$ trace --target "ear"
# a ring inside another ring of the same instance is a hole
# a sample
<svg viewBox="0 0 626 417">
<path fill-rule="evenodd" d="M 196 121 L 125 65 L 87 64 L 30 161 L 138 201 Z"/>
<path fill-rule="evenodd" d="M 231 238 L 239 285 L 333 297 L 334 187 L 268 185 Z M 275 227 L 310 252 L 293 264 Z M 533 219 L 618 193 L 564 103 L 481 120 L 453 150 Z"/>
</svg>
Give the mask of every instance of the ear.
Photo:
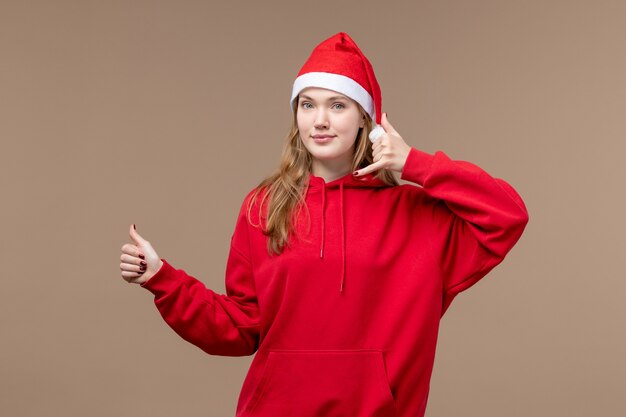
<svg viewBox="0 0 626 417">
<path fill-rule="evenodd" d="M 360 122 L 359 126 L 360 128 L 364 128 L 365 122 L 365 116 L 362 116 Z"/>
</svg>

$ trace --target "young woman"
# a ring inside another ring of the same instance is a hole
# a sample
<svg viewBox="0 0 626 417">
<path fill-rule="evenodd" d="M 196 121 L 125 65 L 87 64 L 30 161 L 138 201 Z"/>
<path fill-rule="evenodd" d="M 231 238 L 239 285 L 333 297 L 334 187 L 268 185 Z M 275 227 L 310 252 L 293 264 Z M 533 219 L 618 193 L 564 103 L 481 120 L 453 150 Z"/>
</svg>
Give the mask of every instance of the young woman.
<svg viewBox="0 0 626 417">
<path fill-rule="evenodd" d="M 380 90 L 370 63 L 347 33 L 340 32 L 318 45 L 300 71 L 293 85 L 291 102 L 294 118 L 277 172 L 247 194 L 241 206 L 232 238 L 225 276 L 226 294 L 219 294 L 157 255 L 153 247 L 131 227 L 132 244 L 122 246 L 122 277 L 154 293 L 156 306 L 167 323 L 183 338 L 211 355 L 239 356 L 256 354 L 242 387 L 237 408 L 238 417 L 308 417 L 331 416 L 360 417 L 417 417 L 425 414 L 440 319 L 458 293 L 470 287 L 501 262 L 520 237 L 529 219 L 523 200 L 510 185 L 470 163 L 451 160 L 443 151 L 430 154 L 408 145 L 382 112 Z M 393 173 L 414 184 L 399 184 Z"/>
</svg>

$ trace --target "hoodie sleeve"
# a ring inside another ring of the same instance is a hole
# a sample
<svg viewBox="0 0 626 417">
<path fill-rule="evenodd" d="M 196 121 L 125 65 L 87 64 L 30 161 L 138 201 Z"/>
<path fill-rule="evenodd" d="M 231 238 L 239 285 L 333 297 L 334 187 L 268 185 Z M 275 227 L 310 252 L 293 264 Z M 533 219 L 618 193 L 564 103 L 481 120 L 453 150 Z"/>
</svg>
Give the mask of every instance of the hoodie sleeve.
<svg viewBox="0 0 626 417">
<path fill-rule="evenodd" d="M 438 151 L 434 156 L 412 147 L 402 171 L 401 178 L 421 185 L 426 193 L 432 197 L 441 200 L 449 213 L 445 222 L 446 243 L 441 263 L 443 274 L 443 295 L 442 316 L 456 295 L 472 286 L 503 260 L 506 255 L 519 239 L 528 221 L 528 214 L 524 203 L 518 193 L 507 182 L 491 176 L 479 167 L 466 161 L 453 161 L 445 153 Z"/>
<path fill-rule="evenodd" d="M 184 339 L 210 354 L 226 356 L 242 356 L 251 355 L 258 349 L 260 329 L 260 316 L 255 289 L 251 262 L 248 253 L 247 229 L 244 204 L 239 214 L 235 230 L 232 237 L 225 275 L 226 294 L 219 294 L 209 289 L 200 281 L 187 273 L 182 269 L 176 269 L 163 258 L 163 264 L 159 271 L 141 286 L 154 293 L 154 303 L 167 324 Z"/>
</svg>

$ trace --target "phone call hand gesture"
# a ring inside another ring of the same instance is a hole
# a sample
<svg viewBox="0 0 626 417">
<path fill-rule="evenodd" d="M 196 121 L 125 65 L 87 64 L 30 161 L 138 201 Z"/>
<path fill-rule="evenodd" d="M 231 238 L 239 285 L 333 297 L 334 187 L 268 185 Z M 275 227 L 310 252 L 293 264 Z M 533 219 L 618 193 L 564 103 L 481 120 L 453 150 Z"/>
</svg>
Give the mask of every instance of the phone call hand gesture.
<svg viewBox="0 0 626 417">
<path fill-rule="evenodd" d="M 392 170 L 402 172 L 405 163 L 411 149 L 411 146 L 407 144 L 399 134 L 388 121 L 386 112 L 382 114 L 381 121 L 381 126 L 386 131 L 373 142 L 373 163 L 356 171 L 355 176 L 363 175 L 383 168 Z"/>
<path fill-rule="evenodd" d="M 150 243 L 138 234 L 134 224 L 130 226 L 130 237 L 133 243 L 126 243 L 121 248 L 122 254 L 120 258 L 121 261 L 120 266 L 122 278 L 129 283 L 142 284 L 149 280 L 161 267 L 163 262 L 155 251 Z"/>
</svg>

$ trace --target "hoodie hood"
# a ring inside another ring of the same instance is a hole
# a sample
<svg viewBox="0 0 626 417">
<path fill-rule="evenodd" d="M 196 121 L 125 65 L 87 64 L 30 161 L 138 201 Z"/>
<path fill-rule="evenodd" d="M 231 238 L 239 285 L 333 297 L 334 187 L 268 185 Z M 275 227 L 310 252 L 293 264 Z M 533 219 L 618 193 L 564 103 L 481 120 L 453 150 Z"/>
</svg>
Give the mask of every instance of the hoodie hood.
<svg viewBox="0 0 626 417">
<path fill-rule="evenodd" d="M 341 222 L 341 241 L 342 259 L 340 275 L 339 292 L 342 293 L 345 280 L 346 250 L 345 229 L 345 214 L 347 210 L 344 206 L 344 190 L 347 188 L 362 188 L 369 189 L 389 187 L 390 186 L 370 173 L 356 177 L 351 172 L 341 177 L 326 183 L 323 177 L 319 177 L 310 173 L 308 186 L 306 192 L 311 195 L 319 193 L 321 201 L 321 225 L 320 258 L 324 258 L 325 230 L 326 224 L 325 220 L 326 194 L 327 190 L 334 189 L 339 189 L 339 198 Z"/>
</svg>

